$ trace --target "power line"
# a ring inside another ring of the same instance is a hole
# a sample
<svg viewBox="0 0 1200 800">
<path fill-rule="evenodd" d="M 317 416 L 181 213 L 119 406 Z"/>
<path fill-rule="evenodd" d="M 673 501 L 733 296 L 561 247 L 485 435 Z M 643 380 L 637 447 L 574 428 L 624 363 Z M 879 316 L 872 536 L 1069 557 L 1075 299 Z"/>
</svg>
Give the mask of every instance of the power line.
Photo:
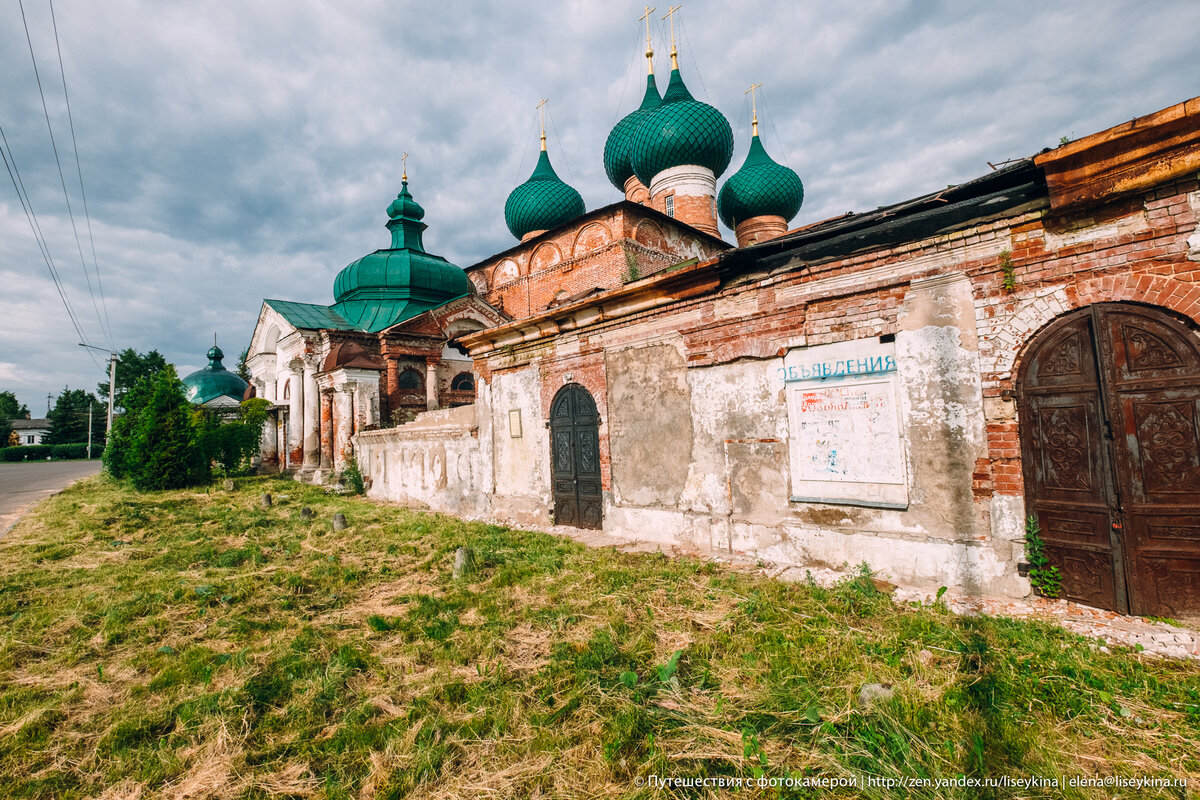
<svg viewBox="0 0 1200 800">
<path fill-rule="evenodd" d="M 551 110 L 550 115 L 551 122 L 555 132 L 555 137 L 557 140 L 560 147 L 564 147 L 562 155 L 562 163 L 566 166 L 571 183 L 574 188 L 575 180 L 572 173 L 563 142 L 562 138 L 557 128 L 553 113 Z"/>
<path fill-rule="evenodd" d="M 82 247 L 71 205 L 62 167 L 48 112 L 48 108 L 43 89 L 23 6 L 23 0 L 18 0 L 40 97 L 42 104 L 54 155 L 56 162 L 72 228 L 89 292 L 95 312 L 98 324 L 103 334 L 104 328 L 95 294 L 82 250 Z"/>
<path fill-rule="evenodd" d="M 0 157 L 2 157 L 29 224 L 33 232 L 44 261 L 73 326 L 80 337 L 87 341 L 67 296 L 60 277 L 55 267 L 31 201 L 21 179 L 12 151 L 2 127 L 0 125 L 0 141 L 5 146 L 0 149 Z M 89 356 L 98 369 L 102 367 L 89 350 Z"/>
<path fill-rule="evenodd" d="M 113 337 L 98 263 L 81 166 L 66 80 L 61 48 L 53 5 L 53 0 L 50 0 L 49 5 L 55 37 L 56 46 L 62 79 L 67 112 L 84 210 L 93 261 L 93 266 L 97 279 L 97 286 L 100 292 L 101 304 L 104 314 L 104 324 L 110 348 L 115 349 L 115 342 Z"/>
</svg>

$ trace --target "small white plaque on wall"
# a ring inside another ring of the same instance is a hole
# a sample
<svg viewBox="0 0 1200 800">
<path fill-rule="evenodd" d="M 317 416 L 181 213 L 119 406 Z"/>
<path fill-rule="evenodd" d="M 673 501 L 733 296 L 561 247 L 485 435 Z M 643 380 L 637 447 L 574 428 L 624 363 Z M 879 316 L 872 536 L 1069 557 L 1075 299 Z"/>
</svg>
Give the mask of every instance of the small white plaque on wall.
<svg viewBox="0 0 1200 800">
<path fill-rule="evenodd" d="M 789 422 L 789 448 L 793 502 L 820 502 L 890 508 L 908 508 L 906 456 L 897 395 L 897 380 L 894 343 L 875 338 L 793 350 L 788 353 L 778 377 L 785 384 Z"/>
</svg>

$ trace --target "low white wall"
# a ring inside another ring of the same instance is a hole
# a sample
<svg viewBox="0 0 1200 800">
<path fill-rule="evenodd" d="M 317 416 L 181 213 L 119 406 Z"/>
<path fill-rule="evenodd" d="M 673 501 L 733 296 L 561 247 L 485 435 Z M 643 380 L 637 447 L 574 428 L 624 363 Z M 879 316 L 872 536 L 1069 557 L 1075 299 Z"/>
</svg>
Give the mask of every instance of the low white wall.
<svg viewBox="0 0 1200 800">
<path fill-rule="evenodd" d="M 354 437 L 355 454 L 366 483 L 368 497 L 424 507 L 437 511 L 466 516 L 486 515 L 490 508 L 489 486 L 482 467 L 483 457 L 478 436 L 475 405 L 422 413 L 412 422 L 395 428 L 361 433 Z"/>
</svg>

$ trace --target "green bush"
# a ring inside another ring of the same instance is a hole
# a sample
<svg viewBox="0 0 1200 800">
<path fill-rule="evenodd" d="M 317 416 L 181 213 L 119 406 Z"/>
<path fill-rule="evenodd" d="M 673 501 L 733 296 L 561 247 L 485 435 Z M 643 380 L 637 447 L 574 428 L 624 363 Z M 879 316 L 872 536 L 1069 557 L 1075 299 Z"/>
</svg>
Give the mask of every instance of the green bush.
<svg viewBox="0 0 1200 800">
<path fill-rule="evenodd" d="M 51 455 L 55 458 L 64 459 L 86 459 L 88 446 L 86 442 L 78 442 L 73 443 L 51 445 L 52 451 Z"/>
<path fill-rule="evenodd" d="M 260 398 L 253 398 L 242 402 L 234 417 L 228 412 L 198 408 L 194 413 L 193 421 L 198 431 L 200 445 L 205 455 L 214 465 L 219 475 L 248 474 L 252 457 L 259 451 L 262 432 L 270 402 Z"/>
<path fill-rule="evenodd" d="M 183 385 L 172 367 L 160 373 L 149 382 L 145 405 L 136 414 L 136 420 L 131 426 L 131 436 L 122 466 L 136 489 L 143 491 L 173 489 L 206 483 L 211 479 L 210 464 L 191 418 L 191 408 L 185 397 Z"/>
<path fill-rule="evenodd" d="M 83 459 L 87 457 L 87 442 L 53 445 L 39 445 L 19 446 L 0 448 L 0 461 L 7 462 L 38 461 L 44 460 L 48 457 L 56 459 Z M 98 445 L 94 445 L 94 452 L 98 452 Z"/>
<path fill-rule="evenodd" d="M 3 460 L 7 462 L 13 462 L 33 460 L 44 460 L 47 456 L 51 456 L 52 446 L 48 445 L 29 445 L 27 446 L 7 447 L 0 451 L 3 455 Z"/>
</svg>

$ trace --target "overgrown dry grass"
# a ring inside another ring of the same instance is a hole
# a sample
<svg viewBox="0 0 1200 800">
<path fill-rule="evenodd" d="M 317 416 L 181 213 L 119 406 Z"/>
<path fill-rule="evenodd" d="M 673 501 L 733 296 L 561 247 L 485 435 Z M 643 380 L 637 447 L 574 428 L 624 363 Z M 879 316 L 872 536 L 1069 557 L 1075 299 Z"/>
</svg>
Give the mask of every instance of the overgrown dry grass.
<svg viewBox="0 0 1200 800">
<path fill-rule="evenodd" d="M 1181 797 L 1180 789 L 910 787 L 864 786 L 864 778 L 1055 777 L 1200 778 L 1200 667 L 1127 652 L 1104 653 L 1060 629 L 1032 623 L 954 617 L 938 608 L 898 607 L 860 578 L 831 590 L 776 582 L 705 563 L 588 549 L 557 538 L 372 504 L 273 479 L 246 479 L 233 491 L 144 494 L 95 478 L 54 498 L 0 541 L 0 795 L 27 798 L 216 798 L 859 797 Z M 859 781 L 858 789 L 730 789 L 645 786 L 649 778 L 841 778 Z M 464 582 L 450 577 L 454 548 L 473 546 L 482 569 Z M 892 683 L 896 697 L 865 710 L 854 700 L 863 683 Z M 328 520 L 341 509 L 352 525 L 335 533 Z M 274 508 L 259 507 L 264 490 L 277 494 Z M 318 511 L 311 522 L 298 518 L 302 504 Z"/>
</svg>

